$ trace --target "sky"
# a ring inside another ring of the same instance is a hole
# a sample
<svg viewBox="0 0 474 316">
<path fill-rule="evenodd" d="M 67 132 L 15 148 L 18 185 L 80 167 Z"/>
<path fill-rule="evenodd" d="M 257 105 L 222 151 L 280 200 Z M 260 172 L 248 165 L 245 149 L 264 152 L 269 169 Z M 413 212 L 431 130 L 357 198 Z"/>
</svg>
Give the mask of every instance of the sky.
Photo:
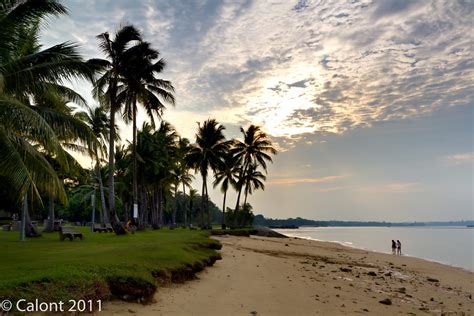
<svg viewBox="0 0 474 316">
<path fill-rule="evenodd" d="M 172 81 L 176 90 L 177 106 L 167 108 L 163 118 L 175 126 L 180 134 L 193 140 L 198 122 L 213 117 L 225 125 L 227 138 L 240 137 L 239 126 L 261 125 L 280 150 L 269 170 L 265 191 L 258 191 L 249 198 L 255 213 L 274 218 L 301 217 L 313 219 L 412 221 L 474 219 L 473 178 L 474 164 L 473 141 L 474 72 L 473 39 L 474 1 L 359 0 L 335 1 L 309 0 L 180 1 L 164 0 L 70 0 L 64 2 L 70 11 L 69 16 L 51 19 L 42 32 L 42 41 L 46 47 L 67 40 L 78 43 L 85 58 L 102 57 L 95 36 L 105 31 L 112 33 L 121 25 L 131 23 L 137 26 L 168 63 L 161 77 Z M 81 81 L 72 85 L 93 104 L 89 86 Z M 209 195 L 220 207 L 223 194 L 214 189 Z M 123 139 L 131 139 L 131 127 L 120 124 Z M 232 207 L 235 203 L 235 193 L 227 198 Z M 196 189 L 202 184 L 196 174 Z M 146 117 L 142 111 L 139 122 Z"/>
</svg>

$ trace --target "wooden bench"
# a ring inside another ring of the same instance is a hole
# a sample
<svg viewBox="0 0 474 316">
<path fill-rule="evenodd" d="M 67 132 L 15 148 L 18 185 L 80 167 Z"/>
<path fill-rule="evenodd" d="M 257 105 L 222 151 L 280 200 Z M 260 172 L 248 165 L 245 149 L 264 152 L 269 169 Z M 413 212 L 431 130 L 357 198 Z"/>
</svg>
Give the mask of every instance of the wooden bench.
<svg viewBox="0 0 474 316">
<path fill-rule="evenodd" d="M 109 223 L 108 222 L 105 226 L 105 228 L 108 232 L 112 232 L 114 231 L 112 225 Z"/>
<path fill-rule="evenodd" d="M 74 228 L 70 227 L 60 227 L 60 232 L 59 230 L 60 236 L 60 240 L 63 241 L 67 238 L 68 239 L 71 241 L 72 241 L 76 238 L 83 240 L 84 238 L 83 234 L 79 232 L 76 232 Z"/>
<path fill-rule="evenodd" d="M 106 232 L 108 231 L 107 228 L 101 226 L 103 225 L 100 224 L 93 224 L 93 232 L 97 232 L 101 233 L 102 232 Z"/>
</svg>

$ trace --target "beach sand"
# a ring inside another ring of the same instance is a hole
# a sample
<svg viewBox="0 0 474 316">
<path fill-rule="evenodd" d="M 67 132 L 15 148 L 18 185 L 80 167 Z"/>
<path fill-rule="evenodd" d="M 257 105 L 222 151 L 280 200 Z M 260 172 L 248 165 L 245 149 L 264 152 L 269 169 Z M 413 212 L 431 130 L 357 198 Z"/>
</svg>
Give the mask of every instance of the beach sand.
<svg viewBox="0 0 474 316">
<path fill-rule="evenodd" d="M 371 252 L 347 247 L 333 243 L 291 238 L 280 238 L 222 236 L 217 239 L 224 245 L 221 251 L 223 259 L 199 274 L 196 280 L 161 288 L 157 292 L 153 303 L 145 305 L 115 301 L 106 304 L 103 315 L 312 315 L 357 315 L 361 314 L 382 315 L 410 314 L 415 315 L 474 315 L 474 305 L 472 297 L 474 289 L 474 273 L 460 269 L 416 258 Z M 392 305 L 387 305 L 380 302 L 389 299 Z"/>
</svg>

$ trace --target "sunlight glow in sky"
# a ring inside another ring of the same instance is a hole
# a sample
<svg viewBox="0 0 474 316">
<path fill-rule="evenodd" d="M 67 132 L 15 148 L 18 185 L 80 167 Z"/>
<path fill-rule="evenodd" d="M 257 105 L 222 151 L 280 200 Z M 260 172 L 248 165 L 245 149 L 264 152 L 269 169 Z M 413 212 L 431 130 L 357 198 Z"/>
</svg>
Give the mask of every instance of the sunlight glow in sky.
<svg viewBox="0 0 474 316">
<path fill-rule="evenodd" d="M 181 134 L 193 140 L 198 121 L 213 117 L 227 126 L 227 137 L 239 137 L 239 127 L 253 123 L 262 125 L 282 151 L 270 169 L 267 190 L 250 197 L 256 212 L 275 217 L 301 217 L 327 219 L 376 219 L 401 220 L 473 218 L 473 128 L 474 78 L 473 37 L 474 3 L 470 1 L 328 0 L 299 0 L 179 1 L 163 0 L 129 1 L 69 0 L 70 16 L 52 20 L 42 35 L 46 45 L 68 40 L 80 42 L 86 57 L 101 56 L 94 36 L 106 30 L 112 32 L 122 23 L 129 22 L 143 30 L 145 38 L 160 50 L 168 65 L 163 77 L 172 81 L 176 87 L 177 106 L 165 112 L 164 118 L 174 124 Z M 121 124 L 123 140 L 131 137 L 131 128 Z M 78 88 L 91 102 L 88 85 L 80 84 Z M 220 206 L 221 195 L 217 190 L 210 195 Z M 310 179 L 334 179 L 328 182 Z"/>
</svg>

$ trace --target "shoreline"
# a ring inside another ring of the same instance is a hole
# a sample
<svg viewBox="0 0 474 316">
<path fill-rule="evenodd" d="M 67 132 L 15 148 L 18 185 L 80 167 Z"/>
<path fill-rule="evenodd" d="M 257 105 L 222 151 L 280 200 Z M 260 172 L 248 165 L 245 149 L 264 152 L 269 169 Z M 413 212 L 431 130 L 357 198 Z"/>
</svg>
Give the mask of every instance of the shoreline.
<svg viewBox="0 0 474 316">
<path fill-rule="evenodd" d="M 287 238 L 291 238 L 321 242 L 333 243 L 341 246 L 359 250 L 371 252 L 379 254 L 393 255 L 391 252 L 386 252 L 374 250 L 347 244 L 341 241 L 332 241 L 317 239 L 309 237 L 293 236 L 286 235 L 281 233 L 287 237 Z M 449 267 L 459 269 L 465 272 L 474 273 L 474 270 L 470 270 L 463 267 L 452 264 L 449 263 L 427 258 L 419 257 L 413 255 L 407 254 L 403 254 L 400 256 L 410 258 L 414 258 L 427 261 L 427 262 L 440 264 Z"/>
<path fill-rule="evenodd" d="M 159 288 L 151 305 L 144 305 L 114 301 L 106 304 L 104 311 L 108 315 L 250 315 L 313 315 L 319 313 L 323 315 L 360 314 L 430 313 L 435 314 L 450 313 L 456 315 L 471 314 L 474 309 L 472 298 L 474 287 L 474 273 L 414 257 L 396 256 L 353 248 L 330 242 L 322 242 L 292 237 L 282 238 L 220 236 L 215 238 L 223 245 L 221 250 L 222 260 L 198 274 L 198 278 L 183 284 L 173 284 L 168 287 Z"/>
<path fill-rule="evenodd" d="M 470 257 L 470 261 L 466 262 L 467 258 L 466 256 L 462 261 L 457 260 L 449 261 L 449 256 L 444 255 L 438 258 L 430 258 L 428 253 L 424 253 L 420 254 L 423 256 L 407 253 L 403 253 L 402 256 L 422 259 L 431 262 L 439 263 L 444 265 L 461 269 L 468 272 L 474 273 L 474 266 L 472 260 L 472 256 Z M 278 230 L 278 232 L 288 237 L 295 238 L 299 238 L 309 240 L 324 242 L 330 242 L 341 245 L 346 247 L 374 252 L 384 254 L 392 254 L 391 251 L 370 248 L 366 248 L 362 246 L 356 245 L 352 242 L 350 240 L 346 242 L 338 240 L 327 240 L 314 238 L 310 236 L 305 236 L 293 235 L 294 232 L 285 230 L 284 231 Z M 455 228 L 453 229 L 466 228 L 464 227 L 452 226 L 447 227 L 431 226 L 425 226 L 420 228 L 448 229 Z M 327 227 L 330 228 L 355 228 L 353 227 Z M 311 227 L 301 227 L 302 229 L 307 228 L 313 228 Z M 401 227 L 404 228 L 412 228 L 410 227 Z M 417 249 L 414 249 L 416 253 Z M 380 228 L 378 227 L 372 227 L 375 228 Z"/>
</svg>

